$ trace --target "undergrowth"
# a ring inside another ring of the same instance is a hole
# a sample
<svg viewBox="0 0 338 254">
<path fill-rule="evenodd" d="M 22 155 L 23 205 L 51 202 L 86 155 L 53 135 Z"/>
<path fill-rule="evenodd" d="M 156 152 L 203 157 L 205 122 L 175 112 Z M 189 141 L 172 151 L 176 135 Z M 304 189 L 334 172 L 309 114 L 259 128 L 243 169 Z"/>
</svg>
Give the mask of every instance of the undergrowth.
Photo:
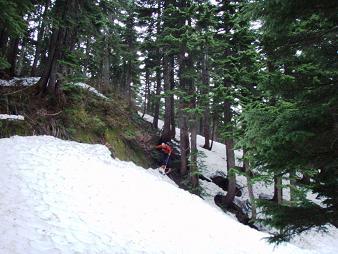
<svg viewBox="0 0 338 254">
<path fill-rule="evenodd" d="M 137 115 L 136 110 L 127 110 L 128 104 L 121 98 L 111 97 L 111 100 L 106 100 L 87 91 L 73 86 L 67 86 L 64 92 L 66 100 L 62 105 L 58 104 L 51 96 L 40 97 L 35 94 L 32 88 L 20 93 L 13 93 L 13 88 L 0 88 L 0 113 L 23 115 L 26 119 L 23 121 L 14 121 L 4 120 L 0 121 L 0 137 L 9 137 L 15 135 L 51 135 L 63 139 L 89 143 L 98 143 L 106 145 L 110 149 L 112 156 L 124 160 L 128 160 L 145 167 L 151 167 L 155 165 L 150 154 L 153 145 L 152 143 L 156 137 L 145 121 L 144 121 Z"/>
</svg>

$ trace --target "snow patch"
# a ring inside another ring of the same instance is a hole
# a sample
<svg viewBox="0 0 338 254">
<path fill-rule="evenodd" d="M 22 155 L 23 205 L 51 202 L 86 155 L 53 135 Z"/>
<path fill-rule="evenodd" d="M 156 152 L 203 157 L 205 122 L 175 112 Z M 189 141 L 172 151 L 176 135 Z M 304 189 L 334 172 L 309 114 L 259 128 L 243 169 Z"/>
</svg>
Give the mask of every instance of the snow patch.
<svg viewBox="0 0 338 254">
<path fill-rule="evenodd" d="M 79 83 L 74 83 L 74 85 L 87 90 L 93 93 L 102 98 L 107 99 L 109 98 L 107 97 L 98 91 L 93 87 L 85 83 L 77 82 Z"/>
<path fill-rule="evenodd" d="M 26 77 L 18 78 L 16 77 L 10 80 L 4 80 L 0 79 L 0 86 L 14 86 L 18 85 L 23 86 L 31 86 L 37 83 L 40 79 L 40 77 Z M 73 86 L 74 85 L 81 88 L 86 89 L 91 92 L 102 98 L 109 99 L 93 87 L 85 83 L 79 82 L 76 83 L 73 83 Z"/>
<path fill-rule="evenodd" d="M 24 77 L 20 78 L 16 77 L 10 80 L 4 80 L 0 79 L 0 86 L 14 86 L 18 85 L 25 86 L 31 86 L 37 83 L 40 79 L 40 77 Z"/>
<path fill-rule="evenodd" d="M 0 114 L 0 120 L 24 120 L 24 116 L 20 115 L 12 115 L 4 114 Z"/>
</svg>

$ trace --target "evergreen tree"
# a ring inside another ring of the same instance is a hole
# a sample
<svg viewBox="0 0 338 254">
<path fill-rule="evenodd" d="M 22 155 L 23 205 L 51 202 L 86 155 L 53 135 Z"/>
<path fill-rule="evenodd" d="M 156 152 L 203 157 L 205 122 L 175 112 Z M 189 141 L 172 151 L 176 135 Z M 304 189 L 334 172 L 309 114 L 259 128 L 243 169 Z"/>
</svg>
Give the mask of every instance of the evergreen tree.
<svg viewBox="0 0 338 254">
<path fill-rule="evenodd" d="M 28 29 L 27 20 L 24 19 L 24 15 L 28 13 L 33 7 L 30 1 L 26 0 L 18 1 L 14 1 L 0 0 L 0 6 L 2 13 L 0 19 L 0 71 L 3 70 L 0 76 L 14 77 L 15 73 L 18 51 L 20 40 L 25 34 Z"/>
<path fill-rule="evenodd" d="M 330 1 L 263 1 L 256 3 L 256 16 L 263 22 L 261 43 L 267 60 L 267 78 L 257 86 L 261 94 L 261 100 L 253 102 L 246 110 L 244 114 L 245 120 L 248 124 L 245 134 L 246 143 L 251 160 L 253 166 L 270 175 L 289 176 L 295 177 L 298 182 L 297 190 L 301 194 L 305 191 L 313 191 L 321 201 L 321 205 L 306 198 L 306 194 L 300 195 L 292 202 L 283 202 L 278 204 L 271 202 L 263 202 L 264 211 L 267 215 L 266 222 L 280 230 L 271 240 L 276 241 L 288 240 L 294 235 L 314 227 L 323 228 L 328 222 L 338 227 L 338 153 L 337 110 L 338 106 L 337 67 L 335 59 L 336 53 L 336 48 L 334 44 L 337 20 L 335 4 Z M 301 181 L 301 177 L 309 179 L 309 181 Z"/>
</svg>

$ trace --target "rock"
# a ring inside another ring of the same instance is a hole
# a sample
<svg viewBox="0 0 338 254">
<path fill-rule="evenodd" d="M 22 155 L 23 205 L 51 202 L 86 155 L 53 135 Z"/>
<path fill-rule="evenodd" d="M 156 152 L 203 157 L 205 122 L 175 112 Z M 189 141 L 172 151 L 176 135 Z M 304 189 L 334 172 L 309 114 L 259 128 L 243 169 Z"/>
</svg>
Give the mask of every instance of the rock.
<svg viewBox="0 0 338 254">
<path fill-rule="evenodd" d="M 262 193 L 259 194 L 259 199 L 268 200 L 272 200 L 273 198 L 273 196 L 268 194 Z"/>
<path fill-rule="evenodd" d="M 227 178 L 223 176 L 218 175 L 216 176 L 212 176 L 211 179 L 213 183 L 214 183 L 225 191 L 229 190 L 228 189 L 228 180 Z M 242 195 L 242 190 L 241 192 L 242 187 L 240 185 L 236 184 L 236 195 L 237 197 L 241 197 Z"/>
</svg>

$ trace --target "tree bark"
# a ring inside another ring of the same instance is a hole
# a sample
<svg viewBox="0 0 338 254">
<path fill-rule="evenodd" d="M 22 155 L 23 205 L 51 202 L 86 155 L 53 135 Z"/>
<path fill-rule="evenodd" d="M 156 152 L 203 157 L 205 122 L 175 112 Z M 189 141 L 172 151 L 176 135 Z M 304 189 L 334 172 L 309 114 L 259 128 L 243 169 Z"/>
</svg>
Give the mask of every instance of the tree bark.
<svg viewBox="0 0 338 254">
<path fill-rule="evenodd" d="M 61 80 L 56 84 L 57 77 L 57 73 L 62 71 L 60 67 L 59 62 L 65 55 L 65 50 L 72 50 L 75 43 L 75 28 L 71 25 L 67 25 L 53 24 L 54 26 L 53 30 L 49 44 L 48 55 L 48 62 L 45 67 L 41 78 L 37 83 L 40 88 L 40 95 L 45 94 L 48 90 L 54 97 L 58 97 L 60 94 Z M 74 13 L 76 8 L 82 8 L 79 5 L 80 2 L 74 1 L 63 1 L 57 0 L 54 7 L 55 9 L 55 15 L 62 20 L 64 20 Z"/>
<path fill-rule="evenodd" d="M 275 175 L 274 178 L 274 192 L 273 201 L 277 202 L 277 204 L 282 204 L 283 200 L 282 185 L 282 176 L 279 176 Z"/>
<path fill-rule="evenodd" d="M 11 38 L 9 44 L 7 55 L 7 61 L 11 66 L 6 70 L 7 74 L 11 77 L 14 77 L 15 75 L 16 70 L 16 66 L 18 50 L 19 43 L 20 39 L 17 37 L 15 38 Z"/>
<path fill-rule="evenodd" d="M 213 116 L 212 120 L 212 124 L 211 139 L 211 144 L 209 150 L 213 150 L 212 149 L 214 143 L 214 139 L 216 127 L 216 120 Z"/>
<path fill-rule="evenodd" d="M 17 69 L 16 74 L 17 76 L 21 76 L 22 75 L 22 71 L 24 66 L 24 61 L 26 53 L 26 49 L 27 39 L 25 36 L 22 40 L 21 49 L 17 63 Z"/>
<path fill-rule="evenodd" d="M 8 38 L 8 34 L 5 28 L 1 28 L 0 37 L 0 56 L 4 56 L 6 53 Z"/>
<path fill-rule="evenodd" d="M 236 175 L 231 169 L 235 168 L 235 162 L 234 143 L 233 138 L 229 137 L 225 139 L 226 151 L 227 170 L 228 184 L 228 190 L 226 195 L 224 198 L 223 203 L 226 207 L 230 205 L 233 201 L 235 197 L 236 193 Z M 232 118 L 231 104 L 227 101 L 225 101 L 224 104 L 224 116 L 225 122 L 228 126 L 228 132 L 232 132 L 231 120 Z"/>
<path fill-rule="evenodd" d="M 174 93 L 175 85 L 175 61 L 174 56 L 171 56 L 170 65 L 171 65 L 170 74 L 170 87 L 171 93 L 170 97 L 171 115 L 171 126 L 170 135 L 172 139 L 174 139 L 176 135 L 176 131 L 175 114 L 175 101 L 173 91 Z"/>
<path fill-rule="evenodd" d="M 251 179 L 252 172 L 248 161 L 246 157 L 246 153 L 244 149 L 243 151 L 244 165 L 247 182 L 247 186 L 248 190 L 249 198 L 251 205 L 251 221 L 253 222 L 256 220 L 257 216 L 257 211 L 255 198 L 253 189 L 253 185 Z"/>
<path fill-rule="evenodd" d="M 47 86 L 49 91 L 52 91 L 52 94 L 56 95 L 55 90 L 55 83 L 53 77 L 55 76 L 53 72 L 56 72 L 56 67 L 57 61 L 60 56 L 60 50 L 61 45 L 60 45 L 64 38 L 64 29 L 60 28 L 55 28 L 53 31 L 50 41 L 48 58 L 48 62 L 44 69 L 42 76 L 38 82 L 38 84 L 40 88 L 40 94 L 42 95 L 46 93 L 47 91 Z"/>
<path fill-rule="evenodd" d="M 102 84 L 101 91 L 108 91 L 110 88 L 110 72 L 109 49 L 108 35 L 107 32 L 103 35 L 104 45 L 103 53 L 102 66 L 102 74 L 101 72 L 102 80 Z"/>
<path fill-rule="evenodd" d="M 202 63 L 202 79 L 203 87 L 202 92 L 204 97 L 205 95 L 203 106 L 204 106 L 203 117 L 203 133 L 205 142 L 204 143 L 203 148 L 210 150 L 210 119 L 209 114 L 210 116 L 209 99 L 209 95 L 208 97 L 209 91 L 209 79 L 208 58 L 208 50 L 207 46 L 206 46 L 204 51 Z"/>
<path fill-rule="evenodd" d="M 36 76 L 37 74 L 37 69 L 38 61 L 40 57 L 42 50 L 42 43 L 45 32 L 45 25 L 46 27 L 45 21 L 47 13 L 48 7 L 49 9 L 50 1 L 48 0 L 45 3 L 44 10 L 41 17 L 41 23 L 39 24 L 39 28 L 38 33 L 34 58 L 31 70 L 31 76 Z"/>
<path fill-rule="evenodd" d="M 183 176 L 187 174 L 188 170 L 188 160 L 190 152 L 189 136 L 188 129 L 188 121 L 186 113 L 184 112 L 185 106 L 185 102 L 184 104 L 182 97 L 180 100 L 180 112 L 179 116 L 180 128 L 180 143 L 181 157 L 180 170 L 180 174 Z"/>
<path fill-rule="evenodd" d="M 290 183 L 290 201 L 295 201 L 297 196 L 296 193 L 296 187 L 297 189 L 296 182 L 296 172 L 294 171 L 290 171 L 290 175 L 289 179 Z"/>
<path fill-rule="evenodd" d="M 165 103 L 165 108 L 164 121 L 163 132 L 161 138 L 162 142 L 167 142 L 171 140 L 171 102 L 170 95 L 167 93 L 170 93 L 170 65 L 168 56 L 164 56 L 163 61 L 163 71 L 164 83 Z"/>
<path fill-rule="evenodd" d="M 154 110 L 153 127 L 157 129 L 158 128 L 158 124 L 160 109 L 160 104 L 161 84 L 161 50 L 158 46 L 156 49 L 157 64 L 156 75 L 156 89 L 155 94 L 156 96 L 154 100 Z M 161 0 L 157 0 L 157 13 L 156 32 L 159 37 L 161 33 L 161 18 L 160 18 L 162 14 L 161 9 Z"/>
<path fill-rule="evenodd" d="M 191 143 L 190 164 L 190 174 L 191 182 L 193 190 L 195 190 L 198 186 L 199 180 L 198 169 L 197 158 L 198 160 L 197 139 L 197 134 L 198 116 L 195 112 L 190 115 L 190 123 Z M 193 82 L 189 82 L 189 95 L 192 96 L 191 102 L 190 104 L 190 108 L 195 110 L 196 108 L 196 99 L 195 94 L 196 94 L 195 90 L 196 90 L 194 85 Z M 191 64 L 188 68 L 192 68 L 192 63 L 192 61 L 189 61 Z"/>
<path fill-rule="evenodd" d="M 180 172 L 182 176 L 187 174 L 188 170 L 188 161 L 190 153 L 189 135 L 188 128 L 188 115 L 185 110 L 189 107 L 188 102 L 186 98 L 183 98 L 190 92 L 188 91 L 189 85 L 189 81 L 186 75 L 183 75 L 186 73 L 189 59 L 185 58 L 185 49 L 183 46 L 180 51 L 179 58 L 179 74 L 178 72 L 179 78 L 180 88 L 183 93 L 180 98 L 179 107 L 179 116 L 180 138 L 181 162 Z"/>
<path fill-rule="evenodd" d="M 146 65 L 145 70 L 145 84 L 144 99 L 143 112 L 142 119 L 144 116 L 144 114 L 149 112 L 150 106 L 150 101 L 149 103 L 150 97 L 150 83 L 149 76 L 150 76 L 148 67 Z"/>
<path fill-rule="evenodd" d="M 191 133 L 191 143 L 190 170 L 190 174 L 192 186 L 193 189 L 196 189 L 198 186 L 198 178 L 199 180 L 198 172 L 197 157 L 198 159 L 197 140 L 197 121 L 195 118 L 193 121 L 192 119 L 190 123 L 191 125 L 190 131 Z"/>
<path fill-rule="evenodd" d="M 158 60 L 158 67 L 156 71 L 156 88 L 154 102 L 154 114 L 153 123 L 153 127 L 157 129 L 158 128 L 158 124 L 160 109 L 160 104 L 161 86 L 161 67 L 160 69 L 161 64 L 161 60 L 160 56 L 158 55 L 159 59 Z M 159 54 L 161 53 L 159 52 L 161 51 L 157 50 L 158 54 Z"/>
<path fill-rule="evenodd" d="M 131 72 L 131 60 L 128 60 L 126 63 L 125 85 L 127 98 L 129 107 L 133 106 L 132 105 L 132 89 L 131 85 L 132 81 Z"/>
</svg>

